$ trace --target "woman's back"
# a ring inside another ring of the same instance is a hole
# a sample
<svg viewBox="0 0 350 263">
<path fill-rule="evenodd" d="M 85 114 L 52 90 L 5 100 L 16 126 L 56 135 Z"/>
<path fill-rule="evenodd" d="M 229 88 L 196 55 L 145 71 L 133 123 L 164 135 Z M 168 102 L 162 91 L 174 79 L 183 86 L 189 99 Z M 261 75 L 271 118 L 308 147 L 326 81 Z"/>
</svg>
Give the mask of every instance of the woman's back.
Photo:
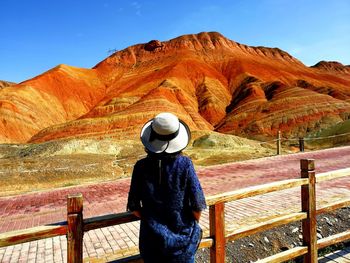
<svg viewBox="0 0 350 263">
<path fill-rule="evenodd" d="M 167 225 L 172 231 L 178 232 L 184 227 L 192 223 L 193 219 L 192 210 L 199 211 L 205 208 L 205 202 L 200 185 L 195 174 L 191 160 L 187 157 L 180 155 L 174 156 L 151 156 L 137 162 L 134 169 L 135 177 L 138 178 L 137 186 L 138 197 L 142 203 L 142 216 L 146 218 L 152 218 L 163 224 Z"/>
</svg>

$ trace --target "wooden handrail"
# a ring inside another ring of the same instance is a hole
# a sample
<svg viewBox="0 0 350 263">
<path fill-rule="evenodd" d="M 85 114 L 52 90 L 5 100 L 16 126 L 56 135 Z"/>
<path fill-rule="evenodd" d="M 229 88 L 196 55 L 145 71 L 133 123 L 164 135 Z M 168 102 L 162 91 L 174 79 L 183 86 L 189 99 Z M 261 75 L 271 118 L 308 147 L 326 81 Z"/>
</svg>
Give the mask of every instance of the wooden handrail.
<svg viewBox="0 0 350 263">
<path fill-rule="evenodd" d="M 210 248 L 212 247 L 214 242 L 212 238 L 202 238 L 201 242 L 200 243 L 199 248 Z"/>
<path fill-rule="evenodd" d="M 51 226 L 41 226 L 20 230 L 12 231 L 0 234 L 0 247 L 3 247 L 33 241 L 57 236 L 64 235 L 67 233 L 67 225 L 59 226 L 49 225 Z"/>
<path fill-rule="evenodd" d="M 350 198 L 340 200 L 316 209 L 315 200 L 315 183 L 340 178 L 350 175 L 350 168 L 318 174 L 315 176 L 313 160 L 301 160 L 301 179 L 292 179 L 260 185 L 245 188 L 212 196 L 207 198 L 207 203 L 210 209 L 209 217 L 210 225 L 210 237 L 202 238 L 199 248 L 211 248 L 211 263 L 220 263 L 224 262 L 225 256 L 225 244 L 230 241 L 234 240 L 282 225 L 297 221 L 302 221 L 303 229 L 303 246 L 293 248 L 264 259 L 257 262 L 280 262 L 298 257 L 304 255 L 306 262 L 316 262 L 317 258 L 317 249 L 345 241 L 350 239 L 350 230 L 318 240 L 316 240 L 316 214 L 320 214 L 332 211 L 350 205 Z M 67 235 L 68 239 L 68 262 L 82 262 L 82 237 L 84 232 L 105 227 L 122 224 L 138 220 L 132 213 L 128 212 L 116 214 L 111 214 L 84 219 L 82 212 L 83 208 L 82 195 L 78 194 L 68 198 L 67 207 L 67 221 L 54 225 L 41 226 L 32 228 L 4 233 L 0 234 L 0 247 L 8 246 L 41 239 L 63 235 Z M 278 191 L 291 188 L 301 186 L 302 208 L 302 212 L 291 213 L 273 218 L 253 225 L 225 231 L 225 222 L 224 213 L 225 203 L 232 201 Z"/>
<path fill-rule="evenodd" d="M 326 172 L 317 174 L 316 177 L 316 181 L 317 183 L 329 180 L 337 179 L 342 177 L 349 176 L 350 174 L 350 168 L 344 168 L 346 169 L 341 169 L 334 171 Z"/>
<path fill-rule="evenodd" d="M 325 238 L 323 238 L 317 241 L 317 246 L 319 249 L 322 248 L 327 247 L 331 245 L 337 244 L 337 243 L 345 241 L 350 239 L 350 230 L 346 231 L 344 231 L 344 232 L 332 235 Z"/>
<path fill-rule="evenodd" d="M 219 203 L 229 202 L 241 199 L 255 196 L 273 192 L 287 189 L 304 185 L 308 184 L 308 179 L 292 179 L 269 183 L 262 185 L 258 185 L 241 189 L 240 189 L 211 196 L 206 199 L 208 206 L 213 205 Z"/>
<path fill-rule="evenodd" d="M 307 214 L 304 212 L 300 212 L 296 213 L 292 213 L 287 215 L 279 216 L 269 220 L 249 226 L 245 227 L 241 227 L 237 229 L 228 231 L 229 232 L 226 237 L 227 242 L 228 241 L 232 241 L 263 231 L 283 225 L 294 222 L 303 220 L 307 218 Z"/>
<path fill-rule="evenodd" d="M 325 206 L 321 207 L 316 210 L 316 213 L 317 215 L 329 212 L 345 207 L 350 206 L 350 198 L 346 198 L 336 202 L 331 203 Z"/>
<path fill-rule="evenodd" d="M 138 218 L 131 213 L 129 212 L 125 212 L 123 213 L 115 214 L 111 214 L 84 219 L 84 231 L 88 231 L 100 228 L 116 225 L 122 224 L 139 220 L 139 218 Z"/>
<path fill-rule="evenodd" d="M 302 256 L 308 253 L 308 247 L 306 246 L 299 246 L 276 254 L 266 258 L 257 261 L 254 263 L 278 263 L 282 262 L 295 258 Z"/>
</svg>

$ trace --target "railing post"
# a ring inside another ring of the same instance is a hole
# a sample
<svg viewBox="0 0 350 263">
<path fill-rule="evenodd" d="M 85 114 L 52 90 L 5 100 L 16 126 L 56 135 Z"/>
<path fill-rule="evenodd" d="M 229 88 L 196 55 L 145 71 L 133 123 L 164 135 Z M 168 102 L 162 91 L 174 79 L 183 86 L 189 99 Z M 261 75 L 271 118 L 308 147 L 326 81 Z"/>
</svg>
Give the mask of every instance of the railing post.
<svg viewBox="0 0 350 263">
<path fill-rule="evenodd" d="M 68 227 L 67 236 L 67 259 L 68 263 L 83 263 L 83 217 L 82 213 L 83 209 L 83 198 L 82 194 L 76 194 L 74 195 L 68 195 L 67 204 L 67 223 Z"/>
<path fill-rule="evenodd" d="M 304 152 L 304 139 L 305 138 L 301 137 L 299 139 L 299 148 L 300 152 Z"/>
<path fill-rule="evenodd" d="M 218 203 L 209 207 L 210 235 L 214 240 L 214 243 L 210 250 L 210 263 L 225 263 L 225 253 L 226 255 L 225 247 L 226 243 L 225 236 L 225 222 L 224 211 L 225 203 Z"/>
<path fill-rule="evenodd" d="M 277 136 L 277 155 L 280 155 L 281 153 L 281 131 L 278 131 Z"/>
<path fill-rule="evenodd" d="M 308 253 L 304 257 L 304 263 L 316 263 L 318 256 L 317 246 L 316 213 L 316 199 L 315 186 L 316 180 L 314 171 L 315 167 L 314 160 L 310 159 L 302 159 L 300 163 L 301 167 L 301 177 L 310 179 L 308 185 L 301 186 L 301 197 L 302 211 L 307 213 L 307 217 L 302 223 L 303 241 L 303 245 L 308 247 Z"/>
</svg>

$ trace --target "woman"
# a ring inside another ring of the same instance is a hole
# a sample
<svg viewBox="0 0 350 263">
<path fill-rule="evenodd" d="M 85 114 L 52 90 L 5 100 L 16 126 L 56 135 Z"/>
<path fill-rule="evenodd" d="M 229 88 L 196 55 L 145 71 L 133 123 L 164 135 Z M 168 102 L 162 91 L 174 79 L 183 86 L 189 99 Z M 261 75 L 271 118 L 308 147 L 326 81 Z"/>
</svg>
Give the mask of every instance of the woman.
<svg viewBox="0 0 350 263">
<path fill-rule="evenodd" d="M 141 219 L 139 242 L 140 253 L 145 263 L 167 262 L 180 263 L 192 263 L 201 238 L 202 232 L 198 224 L 202 210 L 206 208 L 205 197 L 191 161 L 188 157 L 181 155 L 181 151 L 188 145 L 190 138 L 190 132 L 188 126 L 171 113 L 161 113 L 145 124 L 141 132 L 141 140 L 147 152 L 148 156 L 135 164 L 132 176 L 127 208 Z"/>
</svg>

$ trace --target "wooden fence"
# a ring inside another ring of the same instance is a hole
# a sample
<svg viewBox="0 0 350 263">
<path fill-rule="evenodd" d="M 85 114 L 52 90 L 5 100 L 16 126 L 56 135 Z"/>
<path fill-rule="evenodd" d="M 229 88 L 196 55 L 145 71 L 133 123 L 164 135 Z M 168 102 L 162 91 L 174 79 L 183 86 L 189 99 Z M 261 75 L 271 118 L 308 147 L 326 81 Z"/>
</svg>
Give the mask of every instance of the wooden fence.
<svg viewBox="0 0 350 263">
<path fill-rule="evenodd" d="M 210 248 L 210 263 L 225 263 L 225 243 L 292 222 L 302 221 L 303 245 L 282 252 L 258 261 L 259 262 L 283 262 L 297 257 L 304 256 L 304 262 L 317 262 L 317 250 L 350 239 L 350 230 L 317 240 L 316 231 L 316 215 L 332 211 L 343 207 L 350 206 L 350 198 L 316 209 L 315 183 L 338 178 L 350 175 L 350 168 L 315 175 L 314 166 L 314 160 L 305 159 L 301 161 L 301 179 L 291 179 L 237 190 L 208 197 L 210 236 L 201 239 L 200 248 Z M 31 241 L 63 235 L 67 235 L 67 252 L 68 262 L 72 263 L 83 262 L 83 234 L 87 231 L 104 227 L 116 225 L 139 220 L 130 213 L 113 214 L 91 218 L 83 219 L 83 198 L 81 194 L 68 196 L 67 207 L 67 222 L 43 226 L 0 234 L 0 247 L 8 246 Z M 234 230 L 225 231 L 225 203 L 232 201 L 278 191 L 301 186 L 301 211 L 280 216 L 276 218 Z"/>
<path fill-rule="evenodd" d="M 304 152 L 305 150 L 305 141 L 310 141 L 325 140 L 332 139 L 340 137 L 346 138 L 350 136 L 350 133 L 335 134 L 335 135 L 320 137 L 311 137 L 303 138 L 305 137 L 293 138 L 283 138 L 282 135 L 281 131 L 277 131 L 276 139 L 264 142 L 260 142 L 260 144 L 262 144 L 276 142 L 276 150 L 277 155 L 281 155 L 282 153 L 282 141 L 286 141 L 293 142 L 294 145 L 297 141 L 298 143 L 300 152 Z"/>
</svg>

